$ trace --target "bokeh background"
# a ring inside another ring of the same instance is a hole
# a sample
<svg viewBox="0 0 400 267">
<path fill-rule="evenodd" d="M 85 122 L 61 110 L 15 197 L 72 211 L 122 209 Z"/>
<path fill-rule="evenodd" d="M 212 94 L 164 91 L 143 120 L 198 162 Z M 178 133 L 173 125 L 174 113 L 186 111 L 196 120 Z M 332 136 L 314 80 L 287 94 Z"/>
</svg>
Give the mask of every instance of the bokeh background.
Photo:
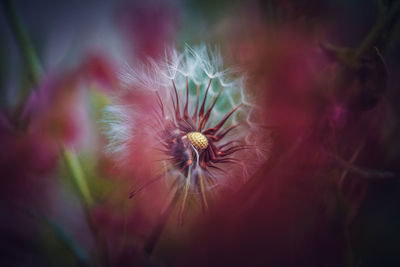
<svg viewBox="0 0 400 267">
<path fill-rule="evenodd" d="M 400 0 L 346 0 L 188 1 L 157 0 L 117 1 L 2 1 L 0 20 L 0 266 L 327 266 L 400 266 L 400 184 L 399 179 L 400 133 L 399 122 L 400 28 L 399 22 Z M 143 182 L 139 164 L 126 169 L 117 168 L 115 159 L 105 153 L 106 141 L 102 133 L 102 110 L 109 101 L 110 94 L 119 88 L 117 76 L 121 66 L 128 64 L 134 67 L 147 58 L 159 58 L 169 45 L 182 49 L 186 43 L 193 46 L 202 43 L 219 46 L 227 66 L 236 66 L 248 76 L 247 91 L 257 96 L 264 127 L 274 137 L 268 158 L 245 185 L 224 189 L 212 200 L 208 214 L 190 213 L 184 226 L 178 226 L 175 214 L 171 215 L 152 254 L 148 255 L 144 249 L 158 223 L 168 195 L 163 184 L 154 184 L 130 200 L 129 193 Z"/>
</svg>

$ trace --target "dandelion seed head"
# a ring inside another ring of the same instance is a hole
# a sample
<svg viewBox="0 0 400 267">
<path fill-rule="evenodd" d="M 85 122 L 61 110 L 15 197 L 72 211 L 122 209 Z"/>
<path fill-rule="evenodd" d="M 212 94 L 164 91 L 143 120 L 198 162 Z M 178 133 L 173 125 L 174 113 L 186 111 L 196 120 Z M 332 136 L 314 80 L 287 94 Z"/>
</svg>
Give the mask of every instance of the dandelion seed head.
<svg viewBox="0 0 400 267">
<path fill-rule="evenodd" d="M 268 145 L 260 141 L 261 128 L 256 118 L 257 109 L 250 94 L 245 89 L 246 79 L 238 76 L 236 70 L 224 68 L 221 53 L 216 49 L 211 49 L 203 45 L 191 48 L 187 44 L 181 53 L 174 49 L 166 49 L 164 59 L 160 61 L 149 59 L 147 64 L 133 68 L 125 65 L 120 76 L 121 88 L 104 112 L 105 133 L 109 141 L 107 149 L 110 153 L 123 155 L 122 157 L 129 158 L 129 154 L 139 153 L 142 157 L 144 152 L 134 148 L 147 142 L 162 151 L 165 160 L 161 160 L 165 170 L 163 176 L 174 178 L 177 187 L 186 190 L 192 189 L 201 195 L 202 203 L 206 206 L 206 190 L 211 190 L 223 181 L 240 173 L 244 179 L 250 175 L 256 164 L 265 157 Z M 154 157 L 154 153 L 150 153 L 148 157 Z"/>
</svg>

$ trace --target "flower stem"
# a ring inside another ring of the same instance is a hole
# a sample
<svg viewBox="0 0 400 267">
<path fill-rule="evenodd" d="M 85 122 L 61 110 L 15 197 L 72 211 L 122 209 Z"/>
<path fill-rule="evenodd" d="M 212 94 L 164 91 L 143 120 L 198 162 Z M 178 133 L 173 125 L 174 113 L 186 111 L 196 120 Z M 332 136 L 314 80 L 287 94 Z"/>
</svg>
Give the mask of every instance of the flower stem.
<svg viewBox="0 0 400 267">
<path fill-rule="evenodd" d="M 31 81 L 34 86 L 38 84 L 42 70 L 39 60 L 31 41 L 28 36 L 28 35 L 24 29 L 22 22 L 15 9 L 11 0 L 3 0 L 2 2 L 6 16 L 9 22 L 12 31 L 17 43 L 18 44 L 22 54 L 26 61 L 30 76 Z"/>
<path fill-rule="evenodd" d="M 72 177 L 75 181 L 78 188 L 84 200 L 86 205 L 91 206 L 93 203 L 93 199 L 90 192 L 87 182 L 86 178 L 83 171 L 77 156 L 75 152 L 69 149 L 65 148 L 63 148 L 63 152 L 62 153 L 66 164 L 70 171 L 72 175 Z"/>
<path fill-rule="evenodd" d="M 88 185 L 87 180 L 80 163 L 76 153 L 72 150 L 64 147 L 62 150 L 62 154 L 66 164 L 70 171 L 72 178 L 74 179 L 77 186 L 78 187 L 83 200 L 84 215 L 97 245 L 97 251 L 99 262 L 96 263 L 97 266 L 107 266 L 108 262 L 108 257 L 107 244 L 103 237 L 101 233 L 96 226 L 95 222 L 90 212 L 90 208 L 94 202 Z"/>
<path fill-rule="evenodd" d="M 50 227 L 50 228 L 55 234 L 60 241 L 61 242 L 74 254 L 77 260 L 77 265 L 83 267 L 88 267 L 89 265 L 89 261 L 88 256 L 85 250 L 81 247 L 79 243 L 76 242 L 72 237 L 69 232 L 56 222 L 47 217 L 43 216 L 45 221 Z"/>
</svg>

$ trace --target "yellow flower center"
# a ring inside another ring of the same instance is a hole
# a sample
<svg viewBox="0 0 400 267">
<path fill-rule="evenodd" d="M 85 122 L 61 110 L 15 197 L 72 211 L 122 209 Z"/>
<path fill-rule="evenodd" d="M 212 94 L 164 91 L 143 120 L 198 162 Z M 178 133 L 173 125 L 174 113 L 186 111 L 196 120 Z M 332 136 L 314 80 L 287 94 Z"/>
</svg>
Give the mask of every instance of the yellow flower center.
<svg viewBox="0 0 400 267">
<path fill-rule="evenodd" d="M 208 141 L 206 137 L 206 136 L 199 132 L 190 132 L 187 134 L 186 135 L 192 145 L 198 150 L 203 150 L 207 148 L 208 146 Z"/>
</svg>

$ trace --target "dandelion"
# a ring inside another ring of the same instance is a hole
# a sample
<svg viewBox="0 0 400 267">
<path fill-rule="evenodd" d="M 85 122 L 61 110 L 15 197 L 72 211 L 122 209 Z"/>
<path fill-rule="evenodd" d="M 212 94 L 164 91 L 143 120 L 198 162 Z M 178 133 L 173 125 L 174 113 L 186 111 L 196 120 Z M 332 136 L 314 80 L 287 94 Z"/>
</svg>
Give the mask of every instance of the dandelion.
<svg viewBox="0 0 400 267">
<path fill-rule="evenodd" d="M 120 156 L 120 162 L 130 161 L 139 168 L 138 161 L 148 157 L 156 158 L 160 156 L 158 163 L 162 168 L 161 174 L 149 180 L 141 187 L 131 193 L 131 197 L 153 182 L 166 178 L 172 181 L 172 188 L 180 197 L 179 216 L 181 222 L 189 196 L 196 196 L 205 212 L 208 208 L 207 195 L 219 185 L 228 184 L 229 178 L 240 176 L 246 178 L 253 168 L 262 158 L 258 155 L 265 156 L 266 146 L 261 137 L 255 114 L 256 107 L 252 105 L 243 85 L 243 78 L 235 76 L 232 70 L 222 70 L 222 57 L 217 51 L 211 52 L 204 46 L 192 48 L 187 46 L 181 54 L 174 50 L 165 52 L 165 60 L 158 62 L 152 60 L 144 67 L 133 69 L 129 67 L 121 74 L 121 83 L 124 87 L 115 97 L 113 103 L 108 106 L 105 111 L 106 133 L 109 140 L 108 151 Z"/>
</svg>

